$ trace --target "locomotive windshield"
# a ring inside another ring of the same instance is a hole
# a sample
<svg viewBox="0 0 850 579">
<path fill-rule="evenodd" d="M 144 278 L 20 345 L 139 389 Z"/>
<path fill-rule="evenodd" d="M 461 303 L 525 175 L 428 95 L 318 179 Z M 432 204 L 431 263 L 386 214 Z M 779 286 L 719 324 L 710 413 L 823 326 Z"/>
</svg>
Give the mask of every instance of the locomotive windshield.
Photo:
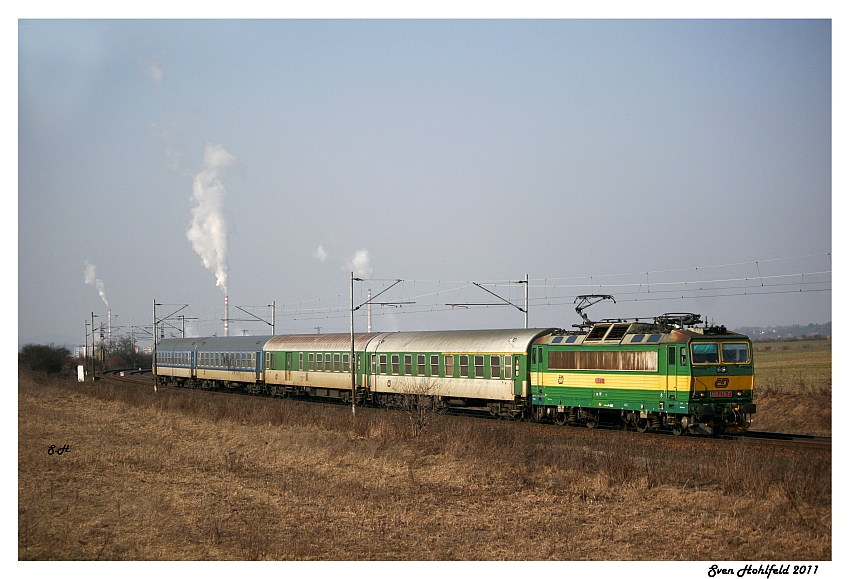
<svg viewBox="0 0 850 579">
<path fill-rule="evenodd" d="M 749 363 L 749 349 L 747 343 L 722 343 L 722 358 L 725 363 Z"/>
<path fill-rule="evenodd" d="M 698 364 L 719 363 L 718 343 L 696 343 L 692 345 L 692 355 L 693 363 Z"/>
<path fill-rule="evenodd" d="M 724 343 L 721 344 L 713 343 L 696 343 L 692 345 L 693 359 L 693 363 L 698 364 L 717 364 L 721 362 L 720 356 L 722 353 L 722 363 L 749 363 L 750 359 L 749 354 L 749 347 L 747 343 Z"/>
</svg>

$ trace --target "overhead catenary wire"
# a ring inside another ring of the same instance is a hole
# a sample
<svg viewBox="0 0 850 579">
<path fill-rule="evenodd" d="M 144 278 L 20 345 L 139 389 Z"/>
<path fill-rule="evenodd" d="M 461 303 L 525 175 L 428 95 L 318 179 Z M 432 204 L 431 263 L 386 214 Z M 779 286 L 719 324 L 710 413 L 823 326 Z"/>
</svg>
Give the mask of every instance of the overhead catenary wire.
<svg viewBox="0 0 850 579">
<path fill-rule="evenodd" d="M 527 286 L 534 292 L 529 297 L 529 306 L 534 309 L 571 305 L 577 294 L 601 291 L 617 295 L 618 301 L 638 302 L 645 301 L 674 301 L 745 296 L 795 294 L 831 291 L 831 268 L 815 268 L 790 272 L 771 273 L 760 271 L 764 265 L 824 258 L 831 262 L 831 252 L 824 253 L 688 267 L 558 277 L 530 278 Z M 421 315 L 455 310 L 447 302 L 462 303 L 469 289 L 486 286 L 494 290 L 492 297 L 482 304 L 480 292 L 470 302 L 479 300 L 475 305 L 482 308 L 505 307 L 521 300 L 514 292 L 515 280 L 448 280 L 408 279 L 402 278 L 374 278 L 363 280 L 379 286 L 378 293 L 395 287 L 393 302 L 380 303 L 372 300 L 373 316 L 402 315 Z M 274 318 L 286 324 L 288 331 L 297 330 L 304 323 L 320 320 L 341 320 L 351 316 L 348 307 L 343 305 L 343 293 L 300 300 L 288 299 L 290 306 L 277 312 Z M 191 325 L 197 333 L 206 333 L 204 329 L 219 328 L 221 319 L 221 307 L 199 305 L 189 308 L 198 319 Z M 702 276 L 705 270 L 752 267 L 752 275 Z M 366 315 L 364 309 L 356 315 Z M 364 287 L 359 289 L 362 298 Z"/>
</svg>

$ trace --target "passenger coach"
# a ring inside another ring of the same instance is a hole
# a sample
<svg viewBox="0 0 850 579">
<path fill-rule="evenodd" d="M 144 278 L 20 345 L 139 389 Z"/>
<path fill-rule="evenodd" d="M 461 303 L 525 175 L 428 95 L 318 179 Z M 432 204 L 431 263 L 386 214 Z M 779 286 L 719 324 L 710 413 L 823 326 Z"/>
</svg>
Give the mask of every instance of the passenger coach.
<svg viewBox="0 0 850 579">
<path fill-rule="evenodd" d="M 241 337 L 173 338 L 158 341 L 156 356 L 156 377 L 161 382 L 174 382 L 179 386 L 212 389 L 220 385 L 225 387 L 236 388 L 246 387 L 252 390 L 257 390 L 262 376 L 262 353 L 264 344 L 269 340 L 270 336 L 239 336 Z"/>
</svg>

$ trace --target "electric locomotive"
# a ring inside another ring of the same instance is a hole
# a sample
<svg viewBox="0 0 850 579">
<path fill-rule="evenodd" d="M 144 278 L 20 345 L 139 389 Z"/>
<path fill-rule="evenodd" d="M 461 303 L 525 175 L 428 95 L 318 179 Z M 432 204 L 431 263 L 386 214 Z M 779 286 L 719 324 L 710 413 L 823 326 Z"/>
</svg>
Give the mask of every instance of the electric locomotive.
<svg viewBox="0 0 850 579">
<path fill-rule="evenodd" d="M 667 429 L 678 435 L 687 432 L 708 434 L 744 432 L 757 408 L 753 402 L 753 363 L 751 341 L 744 335 L 731 332 L 722 326 L 697 327 L 700 317 L 693 314 L 677 314 L 659 317 L 650 322 L 615 320 L 596 322 L 585 331 L 558 331 L 537 339 L 531 348 L 530 375 L 533 411 L 536 419 L 550 419 L 559 424 L 580 423 L 593 427 L 601 421 L 622 422 L 640 431 Z"/>
</svg>

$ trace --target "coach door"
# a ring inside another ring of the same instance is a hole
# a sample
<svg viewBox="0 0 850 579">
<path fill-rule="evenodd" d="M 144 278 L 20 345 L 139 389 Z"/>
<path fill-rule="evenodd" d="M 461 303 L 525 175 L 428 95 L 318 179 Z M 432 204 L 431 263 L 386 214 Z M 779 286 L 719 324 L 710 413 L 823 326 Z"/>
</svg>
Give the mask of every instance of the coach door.
<svg viewBox="0 0 850 579">
<path fill-rule="evenodd" d="M 284 367 L 285 380 L 287 383 L 291 382 L 291 374 L 293 365 L 292 360 L 293 352 L 286 352 L 285 359 L 285 369 Z"/>
<path fill-rule="evenodd" d="M 542 346 L 537 345 L 533 345 L 531 355 L 531 390 L 530 394 L 534 395 L 542 392 L 544 376 L 543 369 L 543 351 Z M 523 395 L 528 395 L 528 392 L 524 392 Z"/>
</svg>

